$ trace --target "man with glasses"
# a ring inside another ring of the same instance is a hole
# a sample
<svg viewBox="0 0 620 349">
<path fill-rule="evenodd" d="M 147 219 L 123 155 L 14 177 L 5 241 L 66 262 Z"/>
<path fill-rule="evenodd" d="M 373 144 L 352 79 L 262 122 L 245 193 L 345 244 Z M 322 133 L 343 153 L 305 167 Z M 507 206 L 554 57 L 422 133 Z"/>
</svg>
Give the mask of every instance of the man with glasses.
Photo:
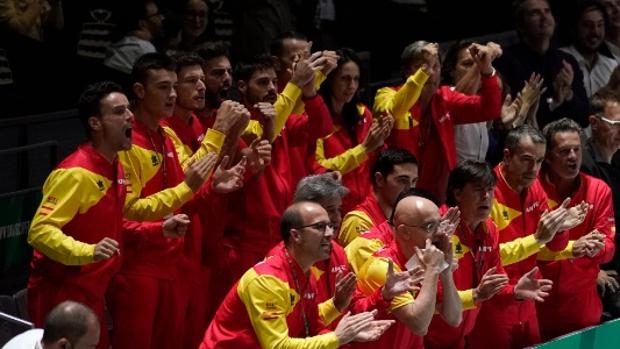
<svg viewBox="0 0 620 349">
<path fill-rule="evenodd" d="M 233 287 L 218 310 L 207 330 L 200 348 L 267 348 L 284 347 L 307 348 L 336 348 L 352 341 L 373 341 L 380 337 L 393 322 L 388 320 L 374 320 L 375 312 L 365 312 L 354 315 L 346 314 L 333 331 L 325 331 L 318 314 L 316 279 L 312 276 L 311 268 L 315 263 L 329 258 L 332 247 L 331 241 L 334 235 L 334 227 L 325 209 L 316 203 L 304 201 L 289 206 L 282 215 L 280 230 L 284 243 L 274 255 L 250 268 Z"/>
<path fill-rule="evenodd" d="M 422 336 L 426 334 L 434 313 L 438 312 L 449 325 L 458 326 L 461 321 L 462 306 L 455 286 L 451 267 L 453 256 L 448 228 L 442 224 L 438 208 L 435 203 L 427 198 L 409 193 L 405 191 L 398 197 L 392 220 L 393 226 L 393 240 L 367 260 L 358 273 L 359 279 L 358 286 L 364 294 L 370 295 L 386 283 L 386 272 L 392 269 L 397 270 L 413 269 L 417 266 L 424 266 L 424 276 L 420 290 L 415 296 L 409 291 L 393 298 L 388 306 L 389 312 L 385 317 L 391 319 L 397 319 L 398 323 L 389 330 L 378 342 L 367 346 L 374 348 L 423 348 Z M 363 344 L 356 343 L 352 348 L 367 347 Z"/>
<path fill-rule="evenodd" d="M 587 140 L 583 147 L 583 158 L 581 168 L 583 172 L 603 180 L 612 190 L 613 208 L 616 223 L 620 217 L 620 167 L 616 160 L 620 159 L 618 151 L 620 147 L 620 96 L 617 92 L 607 89 L 603 89 L 592 96 L 590 103 L 590 115 L 589 119 L 592 130 L 592 137 Z M 601 266 L 598 279 L 598 284 L 604 299 L 604 310 L 613 318 L 620 317 L 620 305 L 619 280 L 618 275 L 620 271 L 620 251 L 616 248 L 616 252 L 611 262 Z M 620 242 L 616 234 L 616 245 Z"/>
<path fill-rule="evenodd" d="M 549 198 L 549 206 L 553 207 L 566 200 L 570 200 L 574 203 L 582 200 L 591 205 L 584 222 L 568 231 L 570 241 L 565 251 L 549 253 L 544 248 L 538 255 L 541 272 L 554 282 L 554 289 L 545 304 L 536 304 L 542 339 L 547 340 L 599 323 L 602 312 L 602 305 L 596 289 L 597 276 L 600 270 L 599 264 L 608 262 L 614 254 L 614 237 L 615 229 L 610 188 L 602 180 L 580 173 L 581 157 L 581 127 L 573 120 L 565 118 L 547 124 L 543 130 L 548 146 L 544 165 L 541 171 L 540 181 Z"/>
<path fill-rule="evenodd" d="M 467 160 L 459 164 L 451 173 L 448 182 L 447 204 L 459 208 L 461 220 L 452 238 L 454 257 L 458 264 L 453 276 L 463 307 L 463 322 L 457 327 L 450 326 L 438 315 L 434 316 L 425 339 L 426 347 L 436 349 L 454 349 L 465 348 L 465 338 L 473 329 L 481 304 L 490 299 L 509 302 L 513 299 L 533 299 L 541 302 L 551 288 L 551 281 L 535 278 L 539 267 L 534 267 L 515 283 L 511 283 L 501 264 L 499 249 L 499 238 L 498 231 L 489 215 L 491 210 L 497 178 L 487 163 Z"/>
<path fill-rule="evenodd" d="M 500 258 L 511 283 L 515 283 L 536 266 L 536 255 L 544 247 L 554 251 L 562 250 L 568 243 L 567 229 L 573 228 L 582 222 L 590 205 L 582 204 L 567 209 L 568 199 L 552 212 L 548 210 L 547 197 L 538 179 L 538 174 L 545 156 L 546 141 L 540 131 L 528 125 L 523 125 L 510 131 L 505 139 L 504 160 L 495 169 L 497 184 L 494 193 L 495 198 L 491 210 L 491 217 L 499 230 Z M 520 348 L 541 342 L 536 315 L 536 310 L 533 300 L 524 300 L 512 299 L 506 302 L 493 298 L 482 304 L 474 329 L 469 337 L 469 348 Z"/>
</svg>

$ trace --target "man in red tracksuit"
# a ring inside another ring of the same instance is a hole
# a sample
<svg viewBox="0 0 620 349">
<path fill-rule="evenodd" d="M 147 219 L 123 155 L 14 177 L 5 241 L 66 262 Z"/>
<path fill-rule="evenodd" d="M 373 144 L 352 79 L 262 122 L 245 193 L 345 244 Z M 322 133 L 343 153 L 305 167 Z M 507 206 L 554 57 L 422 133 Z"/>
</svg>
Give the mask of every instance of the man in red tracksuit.
<svg viewBox="0 0 620 349">
<path fill-rule="evenodd" d="M 504 160 L 494 169 L 498 180 L 494 193 L 494 199 L 491 211 L 491 217 L 499 230 L 500 257 L 510 283 L 514 283 L 536 266 L 536 255 L 543 246 L 555 251 L 562 250 L 568 242 L 568 235 L 564 230 L 569 229 L 581 223 L 588 209 L 587 205 L 577 205 L 567 210 L 565 203 L 551 212 L 547 212 L 547 197 L 537 178 L 545 154 L 546 142 L 540 131 L 528 125 L 524 125 L 510 131 L 505 141 Z M 469 347 L 474 348 L 520 348 L 540 342 L 540 337 L 535 306 L 532 300 L 519 301 L 515 299 L 508 302 L 492 298 L 482 304 L 474 329 L 469 337 Z"/>
<path fill-rule="evenodd" d="M 598 324 L 602 314 L 602 305 L 597 290 L 597 278 L 601 264 L 608 262 L 613 257 L 615 249 L 614 242 L 615 232 L 614 215 L 612 205 L 611 191 L 607 184 L 600 180 L 580 172 L 582 155 L 581 151 L 580 126 L 572 120 L 564 118 L 547 124 L 543 130 L 548 146 L 545 164 L 540 175 L 540 180 L 549 198 L 550 208 L 570 197 L 572 203 L 584 201 L 592 206 L 583 223 L 569 231 L 570 242 L 566 250 L 558 253 L 543 251 L 538 256 L 541 273 L 554 282 L 554 287 L 549 298 L 545 303 L 537 304 L 538 317 L 543 341 L 577 330 Z"/>
<path fill-rule="evenodd" d="M 538 272 L 536 267 L 521 277 L 516 284 L 510 284 L 501 264 L 499 249 L 499 238 L 497 229 L 489 216 L 491 208 L 496 180 L 494 173 L 486 163 L 467 160 L 458 165 L 450 174 L 448 185 L 448 204 L 457 206 L 460 211 L 461 222 L 452 237 L 454 256 L 458 261 L 458 267 L 454 272 L 454 278 L 464 310 L 462 323 L 456 327 L 450 326 L 440 316 L 435 315 L 430 325 L 428 333 L 425 337 L 425 347 L 431 349 L 465 349 L 466 337 L 474 327 L 481 303 L 491 298 L 508 304 L 514 299 L 529 299 L 542 300 L 551 288 L 551 280 L 537 280 L 534 275 Z"/>
<path fill-rule="evenodd" d="M 385 321 L 373 321 L 374 313 L 362 313 L 352 316 L 345 315 L 334 331 L 325 330 L 318 314 L 316 284 L 310 270 L 315 263 L 329 257 L 333 227 L 325 210 L 318 204 L 306 201 L 294 204 L 285 211 L 282 217 L 281 233 L 285 244 L 279 248 L 276 254 L 250 268 L 228 293 L 207 330 L 200 348 L 270 348 L 335 348 L 355 340 L 376 340 L 392 323 Z"/>
<path fill-rule="evenodd" d="M 454 91 L 448 86 L 439 86 L 441 70 L 436 44 L 431 44 L 424 41 L 417 41 L 406 47 L 401 57 L 403 69 L 407 76 L 412 75 L 408 80 L 422 82 L 415 76 L 428 73 L 428 78 L 416 104 L 412 104 L 413 98 L 403 99 L 404 92 L 385 89 L 378 91 L 375 101 L 375 111 L 391 111 L 396 120 L 393 132 L 387 144 L 391 147 L 401 147 L 410 151 L 418 158 L 420 166 L 420 177 L 417 187 L 429 191 L 444 203 L 449 172 L 456 166 L 456 151 L 454 143 L 454 125 L 492 120 L 500 116 L 502 102 L 501 89 L 492 64 L 493 60 L 501 54 L 501 50 L 496 44 L 482 45 L 474 44 L 470 50 L 481 75 L 481 86 L 479 95 L 470 96 Z M 408 114 L 408 121 L 398 121 Z M 419 68 L 421 71 L 413 75 Z M 411 108 L 403 110 L 403 106 Z M 413 121 L 418 119 L 419 125 Z"/>
<path fill-rule="evenodd" d="M 295 183 L 290 162 L 290 148 L 296 144 L 315 141 L 332 127 L 325 105 L 312 84 L 315 71 L 321 68 L 321 60 L 315 56 L 308 59 L 303 59 L 297 65 L 291 81 L 280 96 L 276 94 L 276 75 L 272 60 L 268 57 L 258 57 L 253 61 L 239 66 L 237 84 L 243 103 L 251 109 L 253 119 L 250 126 L 250 137 L 262 137 L 272 141 L 272 161 L 261 174 L 246 183 L 243 190 L 237 192 L 231 203 L 230 210 L 243 219 L 234 220 L 227 228 L 225 234 L 225 261 L 229 268 L 222 277 L 222 285 L 230 285 L 243 274 L 243 272 L 262 259 L 271 248 L 281 240 L 277 228 L 281 214 L 293 197 Z M 303 98 L 306 114 L 297 117 L 289 117 L 294 104 L 302 94 L 303 87 Z"/>
<path fill-rule="evenodd" d="M 172 212 L 183 203 L 182 198 L 175 200 L 171 190 L 138 200 L 126 201 L 127 190 L 131 186 L 117 157 L 117 152 L 131 148 L 133 115 L 129 109 L 129 103 L 120 86 L 111 82 L 101 82 L 89 86 L 81 96 L 78 105 L 80 118 L 89 136 L 89 142 L 82 145 L 58 165 L 45 182 L 43 189 L 43 200 L 33 219 L 28 236 L 28 241 L 34 248 L 28 285 L 28 310 L 31 318 L 38 327 L 43 327 L 45 317 L 54 306 L 69 299 L 81 302 L 90 307 L 96 314 L 103 329 L 108 329 L 104 306 L 104 297 L 111 279 L 120 267 L 121 233 L 123 215 L 136 219 L 157 219 Z M 168 220 L 171 224 L 159 224 L 158 234 L 176 234 L 176 228 L 183 229 L 175 223 L 179 217 L 175 216 Z M 109 347 L 108 330 L 102 330 L 98 348 Z M 204 178 L 196 177 L 187 182 L 193 187 L 201 184 Z"/>
<path fill-rule="evenodd" d="M 344 216 L 338 238 L 340 244 L 345 247 L 361 234 L 386 221 L 391 215 L 393 203 L 402 191 L 415 187 L 418 177 L 418 166 L 417 161 L 413 155 L 404 149 L 387 149 L 380 153 L 372 167 L 370 173 L 373 190 L 369 191 L 364 201 Z"/>
<path fill-rule="evenodd" d="M 434 313 L 438 312 L 451 326 L 457 326 L 461 321 L 462 306 L 452 276 L 452 248 L 447 234 L 440 226 L 441 218 L 438 207 L 429 199 L 404 191 L 397 200 L 393 219 L 394 229 L 394 240 L 387 246 L 370 257 L 358 273 L 359 280 L 358 287 L 365 295 L 370 295 L 386 283 L 386 270 L 390 270 L 392 262 L 394 270 L 415 269 L 411 263 L 424 266 L 424 276 L 419 293 L 415 296 L 409 292 L 399 295 L 391 300 L 388 313 L 381 314 L 384 318 L 397 319 L 397 323 L 376 343 L 369 345 L 354 343 L 352 348 L 423 348 L 422 336 L 426 333 Z M 438 283 L 443 286 L 443 294 L 441 298 L 437 297 Z"/>
<path fill-rule="evenodd" d="M 179 345 L 177 335 L 183 333 L 185 309 L 187 298 L 179 268 L 183 262 L 184 240 L 162 238 L 154 234 L 161 226 L 161 222 L 147 222 L 140 224 L 126 222 L 125 227 L 123 265 L 113 281 L 109 293 L 108 302 L 114 323 L 113 348 L 173 348 Z M 163 189 L 183 186 L 183 171 L 180 163 L 208 163 L 208 174 L 214 166 L 225 136 L 220 130 L 211 129 L 207 131 L 198 151 L 191 155 L 176 152 L 174 139 L 176 135 L 160 126 L 161 119 L 172 114 L 176 99 L 175 84 L 177 80 L 174 63 L 165 55 L 153 53 L 141 57 L 134 66 L 134 91 L 137 97 L 135 115 L 133 144 L 131 150 L 119 155 L 123 166 L 131 181 L 132 187 L 127 197 L 130 201 Z M 208 185 L 183 191 L 183 196 L 194 197 L 194 192 L 200 189 L 199 196 L 208 195 Z M 192 208 L 187 205 L 182 208 L 190 213 Z"/>
</svg>

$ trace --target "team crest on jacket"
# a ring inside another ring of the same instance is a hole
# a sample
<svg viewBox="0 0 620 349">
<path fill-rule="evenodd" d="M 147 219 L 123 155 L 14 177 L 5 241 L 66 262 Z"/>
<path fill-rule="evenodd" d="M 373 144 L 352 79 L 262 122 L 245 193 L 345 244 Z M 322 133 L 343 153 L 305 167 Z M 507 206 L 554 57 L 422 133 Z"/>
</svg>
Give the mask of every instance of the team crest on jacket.
<svg viewBox="0 0 620 349">
<path fill-rule="evenodd" d="M 153 154 L 151 157 L 152 166 L 154 167 L 158 165 L 159 165 L 159 160 L 157 156 L 155 155 L 157 154 Z"/>
<path fill-rule="evenodd" d="M 96 184 L 97 184 L 97 186 L 100 191 L 104 191 L 105 188 L 102 180 L 98 180 Z"/>
</svg>

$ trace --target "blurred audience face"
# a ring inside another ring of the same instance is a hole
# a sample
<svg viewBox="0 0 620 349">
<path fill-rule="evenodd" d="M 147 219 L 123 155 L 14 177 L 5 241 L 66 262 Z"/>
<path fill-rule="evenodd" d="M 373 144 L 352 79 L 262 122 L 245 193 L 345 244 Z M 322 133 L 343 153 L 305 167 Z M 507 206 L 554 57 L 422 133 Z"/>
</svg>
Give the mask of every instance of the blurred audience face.
<svg viewBox="0 0 620 349">
<path fill-rule="evenodd" d="M 183 35 L 193 39 L 200 37 L 206 30 L 208 22 L 208 4 L 203 0 L 189 0 L 186 4 L 183 15 Z"/>
<path fill-rule="evenodd" d="M 161 118 L 164 118 L 172 115 L 176 100 L 177 94 L 176 95 L 177 76 L 176 72 L 163 69 L 148 70 L 146 79 L 144 83 L 134 83 L 134 91 L 139 102 L 139 106 L 153 116 Z"/>
<path fill-rule="evenodd" d="M 539 40 L 544 39 L 549 39 L 553 35 L 555 27 L 555 21 L 549 5 L 546 0 L 526 0 L 522 5 L 522 10 L 520 19 L 518 21 L 518 30 L 527 38 Z"/>
<path fill-rule="evenodd" d="M 584 50 L 588 52 L 597 52 L 605 37 L 605 23 L 603 15 L 597 8 L 591 8 L 582 13 L 577 24 L 577 32 L 576 43 L 575 43 L 580 50 Z"/>
<path fill-rule="evenodd" d="M 335 195 L 336 196 L 325 198 L 317 202 L 324 208 L 328 215 L 331 222 L 334 226 L 334 230 L 338 231 L 342 220 L 341 209 L 342 204 L 342 200 L 339 196 Z"/>
<path fill-rule="evenodd" d="M 248 107 L 250 107 L 259 102 L 267 102 L 273 104 L 277 98 L 277 78 L 275 70 L 269 67 L 268 69 L 256 70 L 248 82 L 240 81 L 238 82 L 239 90 L 243 95 Z"/>
<path fill-rule="evenodd" d="M 149 2 L 145 4 L 146 8 L 146 13 L 147 13 L 145 22 L 146 28 L 154 37 L 162 33 L 162 25 L 164 17 L 160 12 L 157 6 L 154 2 Z"/>
<path fill-rule="evenodd" d="M 536 179 L 540 170 L 543 161 L 545 157 L 546 144 L 537 144 L 532 141 L 531 137 L 526 136 L 521 138 L 518 144 L 513 151 L 506 149 L 504 151 L 504 173 L 508 180 L 515 190 L 519 191 L 530 187 Z"/>
<path fill-rule="evenodd" d="M 203 67 L 205 76 L 206 95 L 205 95 L 210 107 L 217 108 L 223 100 L 227 99 L 232 83 L 232 68 L 229 59 L 225 56 L 221 56 L 210 59 L 204 63 Z"/>
<path fill-rule="evenodd" d="M 601 2 L 605 8 L 607 13 L 609 24 L 608 22 L 609 27 L 617 31 L 620 30 L 620 0 L 601 0 Z"/>
<path fill-rule="evenodd" d="M 196 112 L 205 108 L 205 77 L 201 65 L 185 66 L 179 71 L 178 76 L 177 95 L 176 104 L 184 109 Z"/>
<path fill-rule="evenodd" d="M 605 106 L 604 113 L 601 115 L 590 116 L 590 123 L 592 127 L 592 135 L 598 144 L 603 145 L 612 152 L 620 150 L 620 103 L 613 101 L 607 101 Z"/>
<path fill-rule="evenodd" d="M 565 132 L 558 132 L 553 135 L 551 143 L 549 145 L 550 149 L 546 157 L 545 161 L 549 169 L 558 176 L 563 179 L 572 179 L 578 176 L 580 170 L 582 159 L 581 144 L 581 140 L 578 132 L 572 131 L 567 131 Z"/>
<path fill-rule="evenodd" d="M 331 90 L 332 92 L 331 99 L 339 103 L 349 103 L 355 95 L 359 87 L 360 71 L 359 66 L 353 61 L 349 61 L 340 66 L 333 72 L 334 76 L 331 80 Z"/>
<path fill-rule="evenodd" d="M 467 47 L 465 47 L 458 52 L 456 64 L 452 73 L 452 78 L 455 84 L 463 78 L 465 74 L 475 67 L 475 63 Z"/>
</svg>

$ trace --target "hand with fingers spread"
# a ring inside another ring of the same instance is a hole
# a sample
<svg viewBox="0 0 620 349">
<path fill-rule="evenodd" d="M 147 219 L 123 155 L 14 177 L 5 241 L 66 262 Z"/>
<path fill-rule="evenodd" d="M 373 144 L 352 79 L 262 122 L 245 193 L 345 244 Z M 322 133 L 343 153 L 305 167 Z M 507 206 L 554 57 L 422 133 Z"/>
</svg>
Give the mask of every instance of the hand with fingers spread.
<svg viewBox="0 0 620 349">
<path fill-rule="evenodd" d="M 255 138 L 249 146 L 241 150 L 241 155 L 247 158 L 247 168 L 252 174 L 256 174 L 262 171 L 271 161 L 271 156 L 272 146 L 267 139 L 263 139 Z"/>
<path fill-rule="evenodd" d="M 536 229 L 534 236 L 539 244 L 545 244 L 552 240 L 557 232 L 563 230 L 562 228 L 564 220 L 567 219 L 568 213 L 566 208 L 571 198 L 567 198 L 559 207 L 551 211 L 545 211 L 542 215 Z"/>
<path fill-rule="evenodd" d="M 572 84 L 574 77 L 574 72 L 572 67 L 569 63 L 562 59 L 562 67 L 556 76 L 553 82 L 554 97 L 556 105 L 560 105 L 566 101 L 570 101 L 573 97 Z"/>
<path fill-rule="evenodd" d="M 190 221 L 189 217 L 185 214 L 177 214 L 165 220 L 162 226 L 163 237 L 176 238 L 181 237 L 185 235 Z"/>
<path fill-rule="evenodd" d="M 247 160 L 244 156 L 235 166 L 228 168 L 230 160 L 229 156 L 224 156 L 224 157 L 214 173 L 212 180 L 212 187 L 214 191 L 221 194 L 225 194 L 233 192 L 239 189 L 243 186 L 243 181 L 246 168 Z"/>
<path fill-rule="evenodd" d="M 515 128 L 523 124 L 525 120 L 520 113 L 522 106 L 523 100 L 520 92 L 514 100 L 510 94 L 507 95 L 502 106 L 501 115 L 501 121 L 504 128 L 508 130 Z M 526 116 L 528 115 L 524 114 Z"/>
<path fill-rule="evenodd" d="M 342 345 L 353 341 L 364 342 L 377 340 L 395 321 L 391 320 L 373 320 L 377 313 L 377 309 L 370 312 L 365 312 L 353 315 L 348 312 L 344 315 L 338 324 L 334 332 L 339 341 L 340 345 Z"/>
<path fill-rule="evenodd" d="M 515 298 L 521 300 L 528 299 L 532 299 L 538 302 L 544 302 L 544 298 L 548 296 L 553 284 L 552 280 L 544 279 L 537 279 L 536 275 L 538 272 L 538 267 L 534 267 L 534 268 L 522 276 L 514 287 L 514 294 Z"/>
<path fill-rule="evenodd" d="M 448 208 L 448 209 L 441 217 L 441 223 L 446 222 L 450 224 L 458 226 L 460 222 L 460 217 L 461 213 L 459 208 L 455 206 L 453 207 Z"/>
<path fill-rule="evenodd" d="M 393 118 L 388 115 L 380 115 L 380 116 L 373 118 L 373 120 L 368 134 L 363 142 L 364 147 L 368 153 L 372 152 L 376 150 L 383 145 L 385 140 L 389 135 L 391 131 L 393 124 Z"/>
<path fill-rule="evenodd" d="M 107 237 L 105 237 L 96 244 L 94 250 L 93 261 L 96 262 L 104 260 L 110 258 L 115 254 L 120 253 L 119 247 L 119 243 L 115 240 Z"/>
<path fill-rule="evenodd" d="M 620 290 L 620 284 L 618 281 L 618 275 L 616 271 L 612 270 L 606 271 L 600 270 L 597 277 L 597 284 L 601 292 L 601 296 L 604 297 L 608 292 L 615 293 Z"/>
<path fill-rule="evenodd" d="M 192 190 L 194 192 L 198 191 L 202 185 L 208 178 L 211 173 L 215 167 L 217 159 L 217 154 L 211 152 L 204 157 L 196 161 L 189 166 L 185 171 L 185 177 L 184 181 Z"/>
<path fill-rule="evenodd" d="M 488 269 L 482 277 L 477 287 L 473 291 L 473 298 L 475 302 L 482 302 L 487 300 L 491 298 L 507 285 L 509 281 L 507 274 L 496 273 L 498 267 L 493 267 Z"/>
<path fill-rule="evenodd" d="M 389 301 L 401 294 L 407 292 L 419 292 L 419 285 L 423 280 L 424 271 L 419 265 L 410 270 L 399 272 L 395 272 L 392 260 L 388 260 L 388 269 L 385 283 L 381 290 L 381 293 L 384 300 Z"/>
<path fill-rule="evenodd" d="M 442 270 L 442 266 L 445 261 L 445 257 L 443 252 L 432 244 L 430 239 L 427 239 L 426 241 L 424 250 L 420 250 L 419 248 L 415 247 L 415 252 L 418 259 L 421 263 L 426 272 L 429 272 L 439 274 Z"/>
<path fill-rule="evenodd" d="M 593 231 L 581 237 L 574 242 L 573 247 L 573 257 L 577 258 L 586 256 L 587 257 L 594 257 L 600 250 L 604 248 L 604 243 L 605 235 L 601 233 L 597 230 L 593 230 Z"/>
<path fill-rule="evenodd" d="M 584 220 L 592 206 L 583 200 L 582 202 L 573 206 L 567 209 L 567 214 L 565 218 L 560 226 L 560 231 L 571 229 L 581 224 Z M 567 206 L 570 201 L 570 197 L 565 200 L 566 205 L 563 207 L 567 207 Z"/>
<path fill-rule="evenodd" d="M 344 276 L 342 272 L 339 272 L 336 276 L 335 293 L 333 298 L 334 306 L 341 312 L 348 307 L 351 301 L 354 292 L 356 288 L 357 279 L 354 273 L 350 272 Z"/>
<path fill-rule="evenodd" d="M 353 341 L 358 342 L 369 342 L 378 340 L 389 328 L 389 327 L 395 323 L 395 320 L 373 320 L 372 322 L 359 332 L 355 337 Z"/>
</svg>

